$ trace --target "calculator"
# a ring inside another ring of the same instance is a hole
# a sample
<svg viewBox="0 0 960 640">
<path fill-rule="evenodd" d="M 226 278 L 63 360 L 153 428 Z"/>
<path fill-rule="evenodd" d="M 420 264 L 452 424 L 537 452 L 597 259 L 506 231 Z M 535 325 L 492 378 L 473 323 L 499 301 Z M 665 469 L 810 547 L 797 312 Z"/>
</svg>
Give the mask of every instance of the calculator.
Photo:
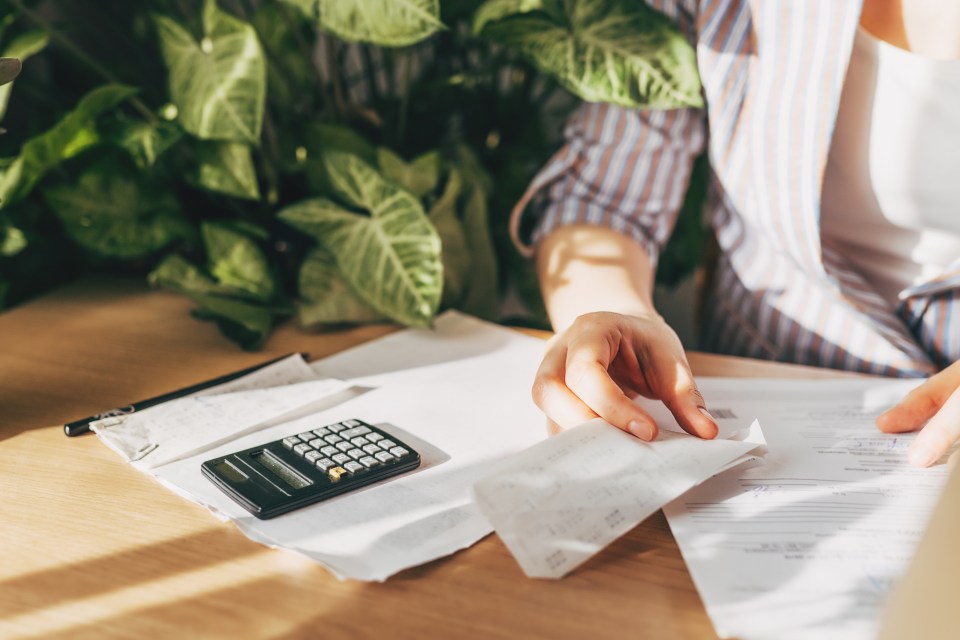
<svg viewBox="0 0 960 640">
<path fill-rule="evenodd" d="M 201 467 L 202 473 L 229 496 L 257 518 L 266 519 L 336 496 L 419 467 L 421 460 L 420 455 L 408 445 L 372 425 L 357 419 L 353 419 L 321 427 L 204 462 Z"/>
</svg>

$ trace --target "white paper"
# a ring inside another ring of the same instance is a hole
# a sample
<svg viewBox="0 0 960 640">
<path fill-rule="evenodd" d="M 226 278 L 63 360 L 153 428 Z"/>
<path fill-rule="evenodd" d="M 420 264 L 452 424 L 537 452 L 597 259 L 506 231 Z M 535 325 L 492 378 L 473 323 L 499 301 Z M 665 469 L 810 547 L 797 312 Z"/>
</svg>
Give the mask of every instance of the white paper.
<svg viewBox="0 0 960 640">
<path fill-rule="evenodd" d="M 474 492 L 478 505 L 529 577 L 560 578 L 641 522 L 663 505 L 731 463 L 739 464 L 747 453 L 759 445 L 755 442 L 720 440 L 707 441 L 685 434 L 663 431 L 655 442 L 646 443 L 598 419 L 562 433 L 511 458 L 475 486 Z"/>
<path fill-rule="evenodd" d="M 406 330 L 314 364 L 315 371 L 322 376 L 353 377 L 350 384 L 377 388 L 315 415 L 267 428 L 191 457 L 156 468 L 152 473 L 169 488 L 231 520 L 250 538 L 268 545 L 293 550 L 321 562 L 338 576 L 363 580 L 383 580 L 399 571 L 449 554 L 473 544 L 492 530 L 472 501 L 469 488 L 498 461 L 546 437 L 545 420 L 530 398 L 529 388 L 543 351 L 543 341 L 459 314 L 448 313 L 437 319 L 434 330 Z M 202 461 L 316 427 L 353 418 L 359 418 L 390 432 L 419 451 L 424 462 L 419 470 L 265 521 L 258 520 L 230 500 L 199 472 Z"/>
<path fill-rule="evenodd" d="M 877 415 L 904 396 L 918 382 L 869 379 L 844 381 L 697 380 L 711 407 L 720 399 L 736 411 L 759 416 L 769 448 L 765 466 L 732 472 L 694 489 L 663 509 L 719 636 L 751 640 L 759 638 L 869 639 L 875 636 L 883 601 L 907 566 L 947 477 L 943 466 L 927 469 L 911 468 L 905 456 L 914 435 L 882 435 L 873 424 Z"/>
<path fill-rule="evenodd" d="M 197 399 L 307 381 L 316 380 L 317 376 L 298 353 L 237 379 L 158 405 L 132 413 L 120 413 L 91 423 L 90 427 L 106 445 L 129 461 L 139 460 L 155 451 L 164 442 L 170 448 L 183 448 L 191 450 L 195 441 L 204 442 L 207 431 L 202 418 L 218 418 L 224 410 L 214 400 L 209 407 Z"/>
</svg>

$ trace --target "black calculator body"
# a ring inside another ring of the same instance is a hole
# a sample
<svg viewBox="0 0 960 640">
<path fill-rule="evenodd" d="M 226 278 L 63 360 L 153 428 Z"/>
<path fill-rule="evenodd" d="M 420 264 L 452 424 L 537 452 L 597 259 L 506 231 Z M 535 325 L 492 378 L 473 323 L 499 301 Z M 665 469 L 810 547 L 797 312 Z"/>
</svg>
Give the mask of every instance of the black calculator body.
<svg viewBox="0 0 960 640">
<path fill-rule="evenodd" d="M 419 454 L 406 444 L 370 424 L 354 419 L 321 427 L 272 442 L 206 461 L 201 466 L 202 473 L 229 496 L 257 518 L 266 519 L 336 496 L 419 467 L 421 460 Z"/>
</svg>

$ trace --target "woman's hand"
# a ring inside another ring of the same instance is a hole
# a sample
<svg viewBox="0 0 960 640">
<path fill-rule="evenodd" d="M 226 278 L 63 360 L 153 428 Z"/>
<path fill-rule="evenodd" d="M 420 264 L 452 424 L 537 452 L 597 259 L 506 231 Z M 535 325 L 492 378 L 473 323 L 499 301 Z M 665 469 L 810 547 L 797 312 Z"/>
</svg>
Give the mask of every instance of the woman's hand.
<svg viewBox="0 0 960 640">
<path fill-rule="evenodd" d="M 898 433 L 921 430 L 908 453 L 909 461 L 916 466 L 927 467 L 939 460 L 960 438 L 960 360 L 946 369 L 933 376 L 911 392 L 898 404 L 878 417 L 876 423 L 880 430 L 889 433 Z"/>
<path fill-rule="evenodd" d="M 704 400 L 696 386 L 680 341 L 673 330 L 656 314 L 640 317 L 608 312 L 594 312 L 578 317 L 570 327 L 553 338 L 534 381 L 533 396 L 536 403 L 559 428 L 569 428 L 599 416 L 611 424 L 645 440 L 654 440 L 658 431 L 655 421 L 630 399 L 638 394 L 662 400 L 686 432 L 705 438 L 714 438 L 718 431 L 716 423 L 706 410 Z"/>
</svg>

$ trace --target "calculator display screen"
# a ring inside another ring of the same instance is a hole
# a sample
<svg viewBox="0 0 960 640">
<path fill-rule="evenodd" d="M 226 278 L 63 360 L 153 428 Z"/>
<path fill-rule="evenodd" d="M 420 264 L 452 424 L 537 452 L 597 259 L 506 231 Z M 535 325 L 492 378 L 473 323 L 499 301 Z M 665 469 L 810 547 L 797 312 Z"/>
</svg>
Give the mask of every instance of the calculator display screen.
<svg viewBox="0 0 960 640">
<path fill-rule="evenodd" d="M 312 482 L 285 464 L 268 451 L 264 450 L 251 454 L 251 458 L 256 462 L 271 472 L 279 479 L 286 483 L 291 488 L 298 489 L 309 486 Z"/>
<path fill-rule="evenodd" d="M 244 474 L 232 464 L 225 460 L 219 462 L 215 465 L 215 469 L 225 478 L 230 481 L 236 483 L 247 481 L 247 476 Z"/>
</svg>

